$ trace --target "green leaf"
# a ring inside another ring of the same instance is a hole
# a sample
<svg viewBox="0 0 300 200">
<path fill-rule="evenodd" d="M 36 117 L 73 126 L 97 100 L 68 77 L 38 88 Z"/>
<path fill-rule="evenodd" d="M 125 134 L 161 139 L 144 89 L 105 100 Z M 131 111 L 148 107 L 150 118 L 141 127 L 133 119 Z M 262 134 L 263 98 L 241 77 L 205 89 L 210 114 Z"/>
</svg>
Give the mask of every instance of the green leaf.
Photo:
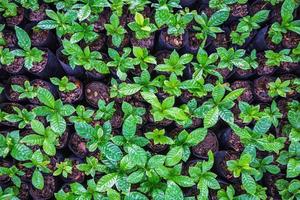
<svg viewBox="0 0 300 200">
<path fill-rule="evenodd" d="M 173 166 L 177 164 L 181 161 L 183 153 L 183 149 L 182 146 L 176 146 L 172 148 L 171 149 L 167 154 L 166 156 L 166 160 L 165 162 L 167 166 Z"/>
<path fill-rule="evenodd" d="M 104 154 L 107 158 L 108 159 L 112 161 L 117 161 L 121 160 L 123 155 L 122 152 L 119 147 L 114 144 L 110 142 L 106 144 L 103 149 L 102 148 Z"/>
<path fill-rule="evenodd" d="M 253 131 L 256 133 L 263 134 L 267 133 L 267 132 L 270 128 L 272 124 L 269 119 L 270 118 L 264 117 L 260 119 L 259 119 L 255 125 Z"/>
<path fill-rule="evenodd" d="M 37 26 L 38 28 L 46 30 L 54 29 L 59 25 L 55 22 L 57 21 L 49 20 L 44 20 L 40 22 L 37 24 Z"/>
<path fill-rule="evenodd" d="M 49 118 L 50 124 L 50 125 L 53 131 L 57 133 L 63 133 L 66 129 L 66 123 L 63 117 L 57 113 L 53 113 L 55 114 L 51 115 L 50 120 Z"/>
<path fill-rule="evenodd" d="M 288 114 L 288 119 L 292 126 L 297 129 L 300 129 L 300 122 L 299 124 L 300 120 L 300 112 L 293 111 L 289 111 Z"/>
<path fill-rule="evenodd" d="M 208 22 L 208 25 L 211 26 L 218 26 L 222 24 L 228 19 L 229 15 L 229 9 L 222 9 L 218 11 L 213 14 L 210 18 Z"/>
<path fill-rule="evenodd" d="M 23 161 L 28 160 L 31 158 L 32 154 L 32 150 L 26 146 L 22 144 L 16 144 L 13 148 L 11 152 L 11 156 L 14 158 L 19 161 Z"/>
<path fill-rule="evenodd" d="M 119 94 L 125 95 L 127 96 L 132 95 L 138 92 L 142 87 L 142 85 L 136 84 L 126 84 L 125 86 L 120 88 L 119 92 L 121 93 Z"/>
<path fill-rule="evenodd" d="M 26 51 L 30 50 L 31 46 L 31 42 L 30 38 L 27 33 L 28 32 L 26 32 L 22 29 L 16 26 L 15 28 L 16 34 L 16 36 L 18 40 L 18 44 L 20 47 Z"/>
<path fill-rule="evenodd" d="M 213 127 L 218 121 L 219 115 L 219 111 L 218 107 L 215 107 L 213 108 L 209 111 L 207 113 L 204 117 L 204 127 L 207 128 Z"/>
<path fill-rule="evenodd" d="M 37 169 L 36 168 L 32 176 L 32 183 L 34 187 L 40 190 L 42 190 L 44 187 L 44 178 L 41 172 Z"/>
<path fill-rule="evenodd" d="M 97 190 L 99 192 L 104 192 L 113 187 L 117 181 L 118 176 L 117 173 L 112 173 L 110 174 L 109 174 L 102 176 L 100 180 L 97 183 L 96 191 Z"/>
<path fill-rule="evenodd" d="M 47 138 L 45 141 L 44 139 L 43 145 L 43 149 L 47 155 L 52 156 L 54 156 L 56 153 L 56 149 L 55 145 L 53 141 L 49 141 Z"/>
<path fill-rule="evenodd" d="M 33 120 L 31 123 L 31 127 L 33 131 L 41 135 L 44 135 L 45 133 L 45 128 L 43 124 L 39 121 L 37 120 Z"/>
<path fill-rule="evenodd" d="M 179 186 L 177 185 L 172 181 L 168 181 L 167 184 L 167 188 L 165 194 L 165 199 L 163 200 L 182 200 L 184 199 L 183 194 Z"/>
<path fill-rule="evenodd" d="M 37 91 L 37 96 L 40 102 L 45 105 L 51 108 L 54 108 L 55 102 L 55 100 L 51 92 L 44 88 L 40 87 L 39 87 Z"/>
<path fill-rule="evenodd" d="M 126 118 L 123 124 L 122 129 L 122 133 L 127 140 L 129 140 L 134 137 L 134 136 L 136 132 L 136 126 L 137 126 L 135 118 L 131 115 L 130 116 Z"/>
<path fill-rule="evenodd" d="M 130 162 L 134 164 L 135 165 L 141 166 L 145 166 L 145 165 L 147 161 L 147 155 L 146 151 L 142 148 L 136 145 L 132 145 L 132 146 L 128 148 L 128 154 Z"/>
<path fill-rule="evenodd" d="M 84 5 L 78 12 L 77 14 L 79 21 L 82 21 L 88 18 L 91 13 L 91 9 L 89 5 Z"/>
<path fill-rule="evenodd" d="M 247 173 L 242 173 L 242 183 L 244 187 L 247 192 L 254 195 L 256 191 L 256 183 L 252 176 L 251 176 Z"/>
<path fill-rule="evenodd" d="M 300 175 L 300 161 L 293 158 L 289 159 L 287 166 L 287 178 L 294 178 Z"/>
<path fill-rule="evenodd" d="M 29 134 L 31 135 L 26 135 L 26 136 L 22 138 L 20 142 L 33 146 L 31 145 L 37 145 L 41 146 L 43 144 L 44 138 L 42 136 L 35 134 Z"/>
</svg>

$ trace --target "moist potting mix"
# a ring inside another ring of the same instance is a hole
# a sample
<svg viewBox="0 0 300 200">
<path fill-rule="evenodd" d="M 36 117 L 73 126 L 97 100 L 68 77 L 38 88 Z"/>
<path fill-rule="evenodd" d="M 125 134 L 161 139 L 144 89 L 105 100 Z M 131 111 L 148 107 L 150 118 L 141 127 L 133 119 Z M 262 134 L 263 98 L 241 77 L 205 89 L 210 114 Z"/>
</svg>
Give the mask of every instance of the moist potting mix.
<svg viewBox="0 0 300 200">
<path fill-rule="evenodd" d="M 300 200 L 300 6 L 300 0 L 0 0 L 0 200 L 206 200 Z"/>
</svg>

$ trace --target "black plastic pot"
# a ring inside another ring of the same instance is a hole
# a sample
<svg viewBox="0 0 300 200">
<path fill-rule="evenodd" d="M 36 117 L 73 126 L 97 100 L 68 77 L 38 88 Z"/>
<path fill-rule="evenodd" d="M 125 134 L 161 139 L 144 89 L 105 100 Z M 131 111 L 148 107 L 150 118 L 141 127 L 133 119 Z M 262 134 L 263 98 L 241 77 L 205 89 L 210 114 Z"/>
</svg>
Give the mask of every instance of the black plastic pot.
<svg viewBox="0 0 300 200">
<path fill-rule="evenodd" d="M 242 152 L 244 148 L 243 145 L 240 140 L 238 135 L 235 134 L 231 128 L 227 128 L 223 130 L 222 130 L 220 135 L 219 136 L 220 146 L 221 144 L 222 148 L 228 150 L 232 150 L 236 152 Z"/>
<path fill-rule="evenodd" d="M 39 41 L 35 43 L 36 42 L 32 42 L 32 46 L 37 47 L 42 47 L 52 49 L 50 50 L 54 51 L 58 48 L 57 44 L 57 40 L 55 34 L 50 30 L 46 30 L 47 32 L 48 32 L 47 37 L 45 40 Z M 31 37 L 33 30 L 32 30 L 36 25 L 38 23 L 34 22 L 28 23 L 30 24 L 25 25 L 25 29 L 26 31 L 29 35 Z M 41 31 L 45 31 L 45 30 L 41 30 Z"/>
<path fill-rule="evenodd" d="M 142 39 L 140 40 L 136 39 L 136 37 L 132 34 L 130 38 L 131 45 L 133 46 L 137 46 L 139 47 L 148 49 L 150 52 L 153 48 L 155 43 L 155 34 L 153 34 L 155 33 L 151 34 L 149 38 Z"/>
<path fill-rule="evenodd" d="M 177 47 L 174 46 L 163 39 L 163 34 L 167 34 L 167 29 L 162 29 L 159 34 L 158 40 L 158 44 L 157 49 L 160 50 L 179 50 L 185 46 L 188 40 L 188 32 L 186 32 L 181 36 L 183 37 L 182 41 L 182 45 Z"/>
<path fill-rule="evenodd" d="M 269 76 L 263 76 L 259 78 L 254 80 L 254 94 L 256 98 L 257 101 L 265 103 L 268 103 L 272 101 L 272 96 L 271 98 L 268 94 L 268 83 L 274 81 L 274 78 Z M 260 86 L 262 88 L 259 90 Z"/>
<path fill-rule="evenodd" d="M 193 6 L 196 2 L 196 0 L 180 0 L 180 3 L 179 4 L 183 7 L 187 7 L 192 8 Z"/>
<path fill-rule="evenodd" d="M 76 89 L 72 91 L 68 92 L 63 92 L 59 91 L 59 95 L 61 100 L 65 103 L 72 104 L 74 104 L 82 100 L 84 96 L 83 84 L 80 80 L 75 78 L 76 77 L 70 76 L 68 78 L 70 82 L 74 83 L 76 85 Z"/>
<path fill-rule="evenodd" d="M 60 47 L 56 52 L 56 56 L 58 60 L 66 74 L 70 76 L 74 76 L 78 77 L 83 75 L 85 70 L 84 69 L 84 68 L 77 66 L 73 69 L 70 65 L 64 62 L 62 58 L 63 55 L 61 51 L 63 47 Z"/>
<path fill-rule="evenodd" d="M 214 154 L 215 159 L 214 166 L 214 168 L 215 172 L 221 177 L 228 181 L 232 183 L 236 183 L 240 180 L 238 179 L 233 177 L 233 175 L 227 168 L 227 164 L 225 163 L 229 160 L 234 159 L 238 159 L 239 157 L 240 156 L 236 153 L 231 151 L 219 151 Z"/>
<path fill-rule="evenodd" d="M 207 155 L 209 150 L 210 150 L 214 153 L 218 151 L 219 149 L 219 144 L 218 140 L 216 136 L 212 131 L 208 131 L 208 132 L 206 136 L 201 142 L 196 145 L 192 147 L 192 151 L 193 155 L 197 157 L 198 158 L 202 159 L 206 159 L 208 158 Z"/>
<path fill-rule="evenodd" d="M 266 41 L 267 33 L 268 35 L 269 26 L 267 26 L 263 28 L 258 31 L 258 32 L 252 41 L 252 44 L 251 45 L 258 51 L 263 51 L 268 49 Z"/>
<path fill-rule="evenodd" d="M 71 152 L 78 157 L 82 159 L 86 157 L 86 156 L 89 152 L 86 146 L 86 142 L 87 143 L 85 139 L 81 138 L 80 136 L 75 133 L 74 133 L 69 136 L 68 145 L 68 147 Z M 78 152 L 78 151 L 74 149 L 71 142 L 75 141 L 73 140 L 77 141 L 79 141 L 77 142 L 81 144 L 78 144 L 78 147 L 82 147 L 82 152 Z"/>
<path fill-rule="evenodd" d="M 47 53 L 47 62 L 43 70 L 42 70 L 38 72 L 33 72 L 30 70 L 26 70 L 30 73 L 37 76 L 42 78 L 46 78 L 54 76 L 61 76 L 63 73 L 63 71 L 60 64 L 59 63 L 55 55 L 56 54 L 53 54 L 51 50 L 46 48 L 42 48 L 40 49 Z"/>
</svg>

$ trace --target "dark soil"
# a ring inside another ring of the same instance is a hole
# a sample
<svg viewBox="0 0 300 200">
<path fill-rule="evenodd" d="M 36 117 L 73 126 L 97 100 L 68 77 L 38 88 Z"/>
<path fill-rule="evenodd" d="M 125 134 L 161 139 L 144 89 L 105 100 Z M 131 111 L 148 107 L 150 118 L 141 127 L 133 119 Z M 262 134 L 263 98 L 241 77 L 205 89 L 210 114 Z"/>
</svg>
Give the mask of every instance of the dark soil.
<svg viewBox="0 0 300 200">
<path fill-rule="evenodd" d="M 4 65 L 3 68 L 5 71 L 12 74 L 16 74 L 22 71 L 24 63 L 24 58 L 22 57 L 15 57 L 15 58 L 12 64 L 8 65 Z"/>
<path fill-rule="evenodd" d="M 86 100 L 91 106 L 96 107 L 97 107 L 98 103 L 99 100 L 101 99 L 105 101 L 107 103 L 109 102 L 110 98 L 109 92 L 109 88 L 104 84 L 100 82 L 92 82 L 88 84 L 87 84 L 85 88 L 85 94 Z"/>
<path fill-rule="evenodd" d="M 17 102 L 21 100 L 20 98 L 19 100 L 19 93 L 14 91 L 11 87 L 11 85 L 18 85 L 24 87 L 24 84 L 27 79 L 28 81 L 28 78 L 24 76 L 20 75 L 16 75 L 9 78 L 7 84 L 5 88 L 5 92 L 7 96 L 8 99 L 13 102 Z"/>
<path fill-rule="evenodd" d="M 253 98 L 253 94 L 252 83 L 249 81 L 236 81 L 231 84 L 231 88 L 234 90 L 241 88 L 244 88 L 244 91 L 241 96 L 239 96 L 237 100 L 240 101 L 244 101 L 250 103 L 251 103 L 254 97 Z"/>
<path fill-rule="evenodd" d="M 48 53 L 46 52 L 44 52 L 43 56 L 43 60 L 41 62 L 37 63 L 33 63 L 33 65 L 31 69 L 29 69 L 29 72 L 34 73 L 34 74 L 42 72 L 46 67 L 46 66 L 48 62 Z"/>
<path fill-rule="evenodd" d="M 192 150 L 195 156 L 202 158 L 207 157 L 208 152 L 210 149 L 213 153 L 214 152 L 218 151 L 219 147 L 219 145 L 218 140 L 216 136 L 213 132 L 209 131 L 208 132 L 208 133 L 206 137 L 205 137 L 203 141 L 202 141 L 198 144 L 197 145 L 192 147 Z"/>
<path fill-rule="evenodd" d="M 6 23 L 8 26 L 12 26 L 19 25 L 24 19 L 24 15 L 25 17 L 24 12 L 25 14 L 24 8 L 20 7 L 18 7 L 17 11 L 17 15 L 13 17 L 6 18 Z"/>
<path fill-rule="evenodd" d="M 76 89 L 72 91 L 66 92 L 59 92 L 59 95 L 61 99 L 64 103 L 74 103 L 80 100 L 83 96 L 83 86 L 82 82 L 74 77 L 70 76 L 68 78 L 70 82 L 74 83 L 76 85 Z"/>
<path fill-rule="evenodd" d="M 54 177 L 50 175 L 44 175 L 44 188 L 41 190 L 39 190 L 35 188 L 32 186 L 30 188 L 30 193 L 34 200 L 39 200 L 43 199 L 44 200 L 52 198 L 56 189 L 56 181 Z"/>
<path fill-rule="evenodd" d="M 39 9 L 34 11 L 30 10 L 29 13 L 29 20 L 32 21 L 38 22 L 43 20 L 47 18 L 47 16 L 45 10 L 49 8 L 50 7 L 46 4 L 41 4 L 39 7 Z"/>
</svg>

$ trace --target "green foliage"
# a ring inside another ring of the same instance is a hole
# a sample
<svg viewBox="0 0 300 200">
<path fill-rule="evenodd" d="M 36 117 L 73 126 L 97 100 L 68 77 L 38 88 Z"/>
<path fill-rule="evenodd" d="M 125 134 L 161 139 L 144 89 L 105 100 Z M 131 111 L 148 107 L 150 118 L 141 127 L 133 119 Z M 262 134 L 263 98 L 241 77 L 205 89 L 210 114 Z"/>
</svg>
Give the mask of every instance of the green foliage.
<svg viewBox="0 0 300 200">
<path fill-rule="evenodd" d="M 195 13 L 193 12 L 181 12 L 179 13 L 171 14 L 168 22 L 167 23 L 168 28 L 167 31 L 168 35 L 179 36 L 184 34 L 188 24 L 192 21 Z"/>
<path fill-rule="evenodd" d="M 128 26 L 131 30 L 135 32 L 135 36 L 138 40 L 143 39 L 149 38 L 151 34 L 157 30 L 157 28 L 154 24 L 150 23 L 150 19 L 148 18 L 145 19 L 143 15 L 139 13 L 135 13 L 135 21 L 128 24 Z"/>
<path fill-rule="evenodd" d="M 29 110 L 23 109 L 21 111 L 21 109 L 17 107 L 13 107 L 13 109 L 15 112 L 15 114 L 9 114 L 4 117 L 5 119 L 6 120 L 13 123 L 18 123 L 18 128 L 21 129 L 25 128 L 26 125 L 30 125 L 30 122 L 35 119 L 36 116 L 35 113 L 31 112 L 27 111 Z"/>
<path fill-rule="evenodd" d="M 24 66 L 29 70 L 33 67 L 33 63 L 34 64 L 40 63 L 43 59 L 43 55 L 46 53 L 41 50 L 40 50 L 35 47 L 31 48 L 31 41 L 29 35 L 22 29 L 16 26 L 15 28 L 16 34 L 16 36 L 18 40 L 18 46 L 22 49 L 16 49 L 12 51 L 12 54 L 15 56 L 20 57 L 24 57 Z"/>
<path fill-rule="evenodd" d="M 53 173 L 54 176 L 62 175 L 65 178 L 67 178 L 69 173 L 70 175 L 72 172 L 72 161 L 68 159 L 65 159 L 67 160 L 57 163 L 56 164 L 56 169 Z"/>
<path fill-rule="evenodd" d="M 202 11 L 201 15 L 196 15 L 195 18 L 194 18 L 197 23 L 197 26 L 193 26 L 193 29 L 197 31 L 196 37 L 200 40 L 203 41 L 201 45 L 202 49 L 205 46 L 207 38 L 210 36 L 211 37 L 216 38 L 216 34 L 218 33 L 222 33 L 223 31 L 219 26 L 223 24 L 228 19 L 229 15 L 229 9 L 223 8 L 225 9 L 221 9 L 214 13 L 213 13 L 211 17 L 209 17 L 203 12 Z"/>
<path fill-rule="evenodd" d="M 279 67 L 282 62 L 293 62 L 292 58 L 289 56 L 287 55 L 291 52 L 290 51 L 289 49 L 284 49 L 279 52 L 275 52 L 271 50 L 269 50 L 265 51 L 265 56 L 267 59 L 266 64 L 271 67 Z"/>
<path fill-rule="evenodd" d="M 291 180 L 290 182 L 286 180 L 282 179 L 280 179 L 276 181 L 276 186 L 279 191 L 279 195 L 280 194 L 282 199 L 286 199 L 290 200 L 299 198 L 300 196 L 300 181 L 296 179 Z"/>
<path fill-rule="evenodd" d="M 37 88 L 33 86 L 31 86 L 30 82 L 26 80 L 23 87 L 19 85 L 11 85 L 12 90 L 19 93 L 19 99 L 23 99 L 25 98 L 32 99 L 37 97 Z"/>
<path fill-rule="evenodd" d="M 280 78 L 278 78 L 274 81 L 276 82 L 271 82 L 268 84 L 269 88 L 268 93 L 271 97 L 281 96 L 282 97 L 286 97 L 286 94 L 290 92 L 291 92 L 290 84 L 290 80 L 287 80 L 282 82 Z"/>
<path fill-rule="evenodd" d="M 72 106 L 68 104 L 64 105 L 62 101 L 60 99 L 56 101 L 51 93 L 51 92 L 46 89 L 42 88 L 38 88 L 37 92 L 37 96 L 39 100 L 43 105 L 42 106 L 38 106 L 32 110 L 38 116 L 46 116 L 47 121 L 50 122 L 50 126 L 53 131 L 57 133 L 62 134 L 66 129 L 66 122 L 64 118 L 65 117 L 67 117 L 71 115 L 75 112 L 75 108 Z"/>
<path fill-rule="evenodd" d="M 52 130 L 51 129 L 50 127 L 44 127 L 44 125 L 40 122 L 36 120 L 32 120 L 31 123 L 31 127 L 35 134 L 31 134 L 27 135 L 21 139 L 21 142 L 31 146 L 37 145 L 42 147 L 46 154 L 50 156 L 54 156 L 56 153 L 56 149 L 55 145 L 57 144 L 57 138 L 60 136 Z"/>
<path fill-rule="evenodd" d="M 14 166 L 8 167 L 0 167 L 0 174 L 1 176 L 6 175 L 10 178 L 14 185 L 18 187 L 19 189 L 21 185 L 21 181 L 20 177 L 24 175 L 25 173 L 17 168 L 17 167 L 13 165 Z"/>
<path fill-rule="evenodd" d="M 214 162 L 214 158 L 213 154 L 210 150 L 208 153 L 208 161 L 200 162 L 199 162 L 194 166 L 189 168 L 189 173 L 190 175 L 197 184 L 197 188 L 198 188 L 200 193 L 199 194 L 198 199 L 206 199 L 209 193 L 209 189 L 216 190 L 220 189 L 220 186 L 216 178 L 218 176 L 217 175 L 210 171 L 213 166 Z"/>
<path fill-rule="evenodd" d="M 249 68 L 249 63 L 243 58 L 245 54 L 245 50 L 241 49 L 235 51 L 233 48 L 231 48 L 227 50 L 225 48 L 221 47 L 219 47 L 218 49 L 217 47 L 217 52 L 220 58 L 220 63 L 219 61 L 218 68 L 224 69 L 222 68 L 227 68 L 231 70 L 232 70 L 234 66 L 240 68 Z"/>
<path fill-rule="evenodd" d="M 149 132 L 145 133 L 146 138 L 150 139 L 148 140 L 153 140 L 153 142 L 155 145 L 160 144 L 166 144 L 170 145 L 174 143 L 173 140 L 169 137 L 165 135 L 165 131 L 164 129 L 160 130 L 158 129 L 156 129 L 151 132 Z"/>
<path fill-rule="evenodd" d="M 20 139 L 19 131 L 13 131 L 6 134 L 7 135 L 0 134 L 0 156 L 4 158 L 6 158 L 9 154 L 15 159 L 19 161 L 23 161 L 27 160 L 31 157 L 32 153 L 32 150 L 25 145 L 20 142 L 21 137 Z"/>
<path fill-rule="evenodd" d="M 50 80 L 54 85 L 58 86 L 59 90 L 59 91 L 64 92 L 70 92 L 76 89 L 77 88 L 75 84 L 72 82 L 70 82 L 68 77 L 66 76 L 65 76 L 60 79 L 56 77 L 54 77 L 50 78 Z"/>
<path fill-rule="evenodd" d="M 18 6 L 15 3 L 8 0 L 4 0 L 0 2 L 0 10 L 1 14 L 5 17 L 13 17 L 17 15 L 17 10 Z"/>
<path fill-rule="evenodd" d="M 105 24 L 104 26 L 107 32 L 107 35 L 112 37 L 112 44 L 117 47 L 119 47 L 121 44 L 124 38 L 126 32 L 127 32 L 120 24 L 119 17 L 114 13 L 113 13 L 110 18 L 110 24 Z"/>
<path fill-rule="evenodd" d="M 12 64 L 15 58 L 14 54 L 7 48 L 2 48 L 4 47 L 0 46 L 0 64 L 3 65 L 8 65 Z M 1 38 L 0 40 L 1 41 Z M 1 43 L 0 44 L 1 46 Z"/>
<path fill-rule="evenodd" d="M 109 69 L 102 59 L 102 56 L 100 52 L 96 51 L 90 51 L 90 49 L 88 46 L 86 47 L 82 50 L 80 46 L 77 44 L 73 44 L 69 41 L 67 40 L 63 40 L 63 48 L 62 53 L 68 57 L 69 62 L 70 66 L 74 69 L 77 66 L 81 66 L 85 69 L 89 71 L 95 70 L 100 73 L 103 74 L 107 74 L 109 73 Z"/>
<path fill-rule="evenodd" d="M 191 62 L 193 58 L 193 55 L 191 54 L 185 54 L 181 56 L 174 50 L 168 59 L 164 59 L 164 64 L 160 64 L 155 67 L 155 70 L 163 72 L 167 72 L 171 73 L 173 72 L 177 75 L 183 76 L 183 71 L 185 67 L 185 65 Z"/>
<path fill-rule="evenodd" d="M 281 8 L 281 15 L 282 21 L 273 23 L 271 27 L 270 28 L 268 33 L 271 38 L 273 43 L 278 44 L 282 41 L 283 37 L 283 34 L 285 34 L 289 31 L 296 32 L 294 33 L 300 34 L 300 27 L 299 29 L 300 20 L 294 20 L 294 18 L 293 13 L 297 6 L 295 2 L 292 0 L 285 0 L 282 5 Z"/>
</svg>

